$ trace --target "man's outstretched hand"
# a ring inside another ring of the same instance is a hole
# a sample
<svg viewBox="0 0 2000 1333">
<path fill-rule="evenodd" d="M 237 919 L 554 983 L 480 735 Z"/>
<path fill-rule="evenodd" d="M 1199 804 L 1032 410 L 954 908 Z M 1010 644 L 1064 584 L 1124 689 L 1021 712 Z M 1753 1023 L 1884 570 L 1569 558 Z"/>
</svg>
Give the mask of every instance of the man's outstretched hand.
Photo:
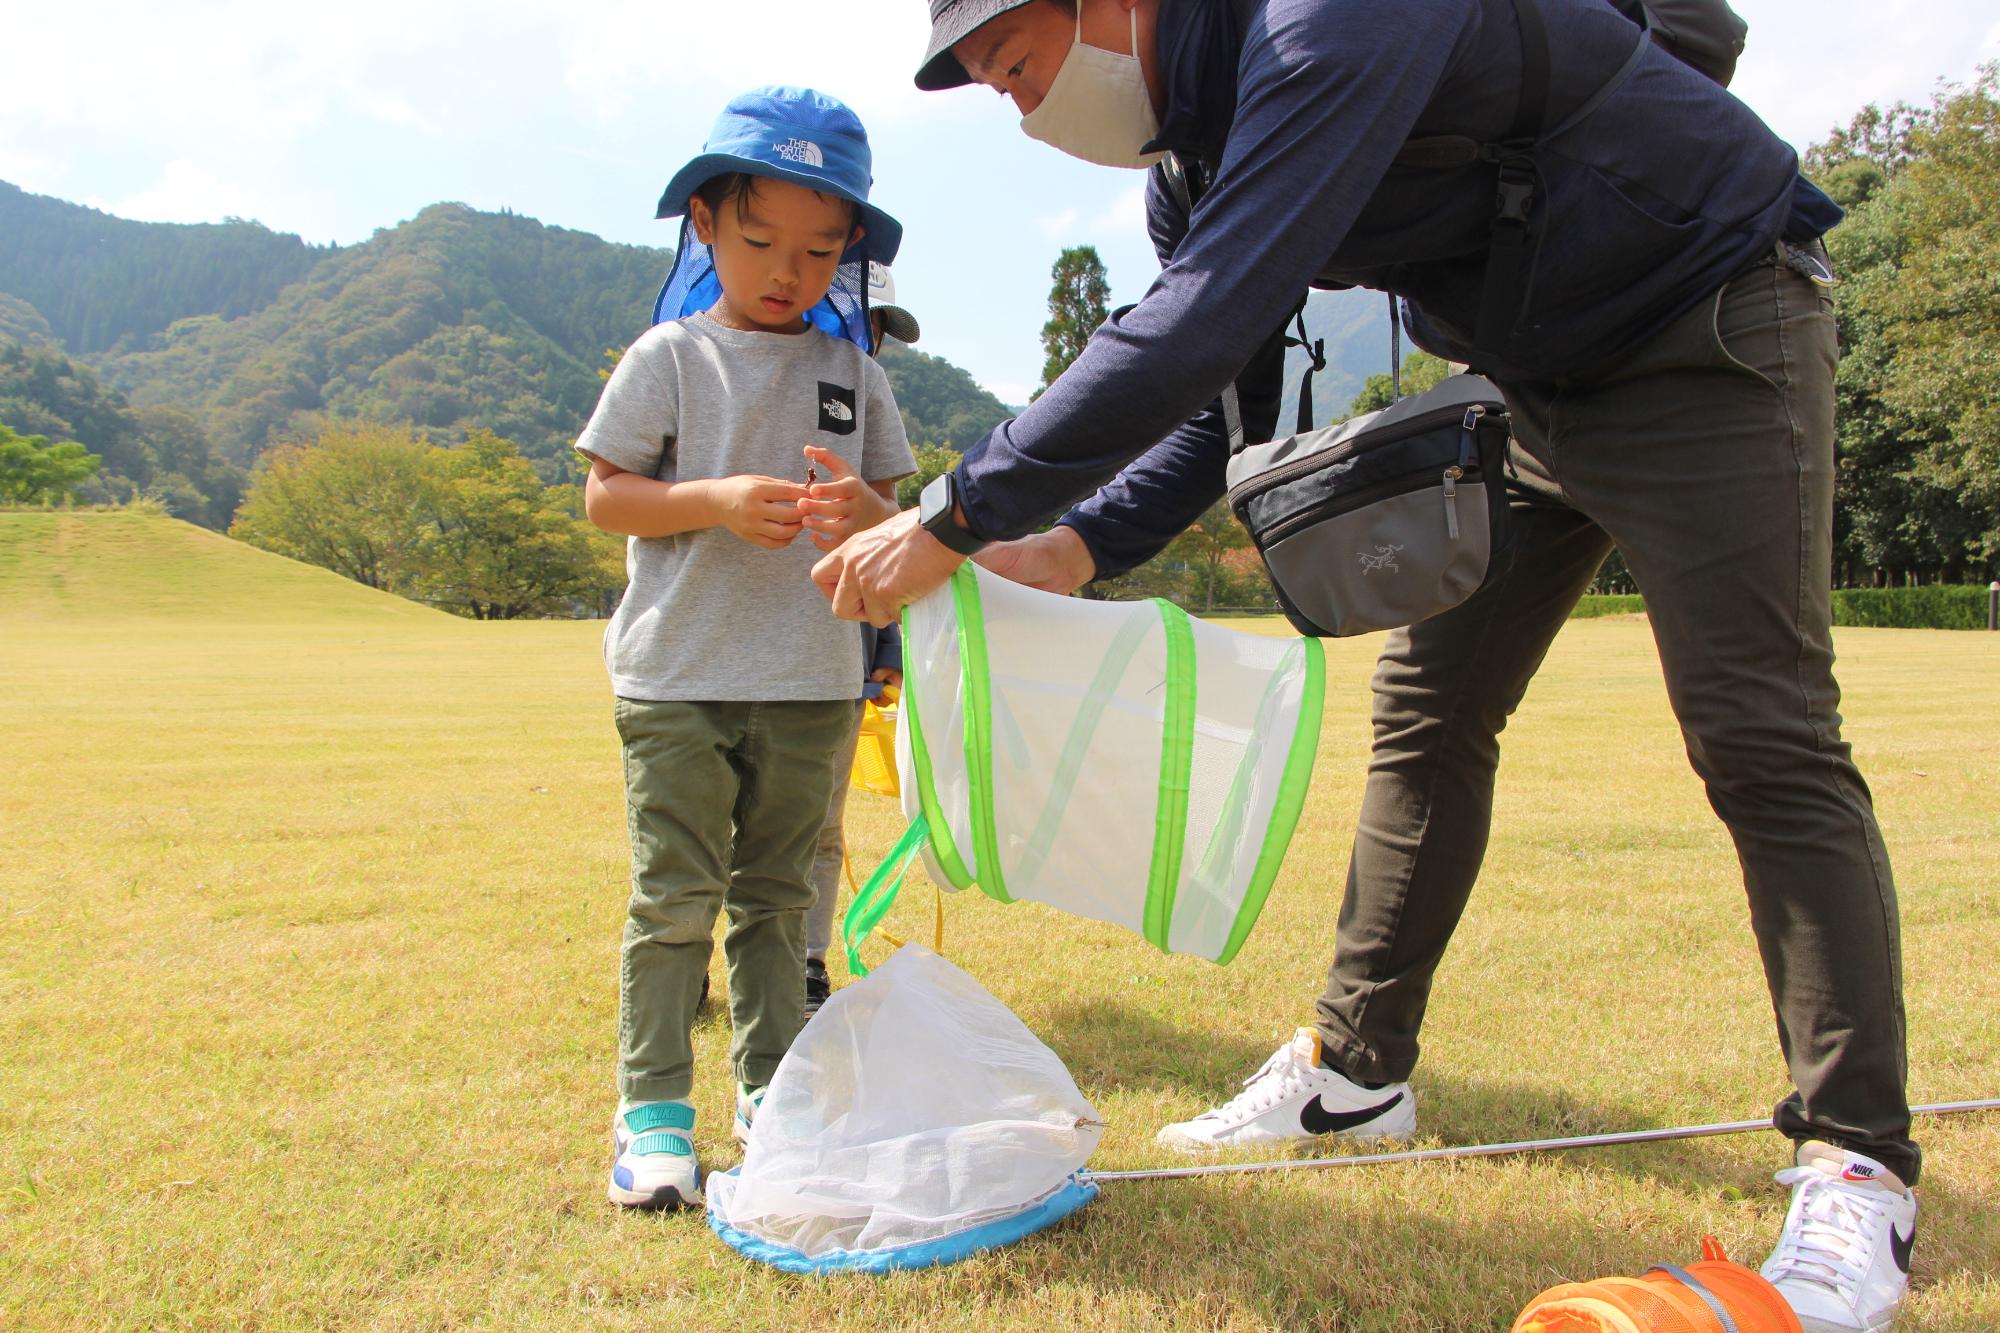
<svg viewBox="0 0 2000 1333">
<path fill-rule="evenodd" d="M 1065 595 L 1091 581 L 1096 572 L 1094 558 L 1074 529 L 1059 525 L 1049 531 L 986 547 L 972 558 L 990 572 L 1030 587 Z"/>
<path fill-rule="evenodd" d="M 905 510 L 876 526 L 852 535 L 813 566 L 812 577 L 838 617 L 885 627 L 897 620 L 901 608 L 945 583 L 964 559 L 944 546 L 919 525 L 917 510 Z"/>
<path fill-rule="evenodd" d="M 902 607 L 944 584 L 964 560 L 918 526 L 916 510 L 909 510 L 850 538 L 815 564 L 813 578 L 839 617 L 884 626 L 895 621 Z M 1044 591 L 1066 594 L 1094 578 L 1096 566 L 1089 550 L 1073 529 L 1061 525 L 1049 531 L 986 547 L 973 558 L 992 573 Z"/>
</svg>

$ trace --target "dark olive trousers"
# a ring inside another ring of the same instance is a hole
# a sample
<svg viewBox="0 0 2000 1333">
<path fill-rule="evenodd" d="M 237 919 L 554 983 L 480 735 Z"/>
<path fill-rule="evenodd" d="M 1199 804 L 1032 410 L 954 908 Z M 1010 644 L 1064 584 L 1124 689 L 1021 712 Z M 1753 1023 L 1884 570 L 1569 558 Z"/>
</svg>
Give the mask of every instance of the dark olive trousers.
<svg viewBox="0 0 2000 1333">
<path fill-rule="evenodd" d="M 1755 266 L 1616 366 L 1582 378 L 1503 385 L 1515 425 L 1510 460 L 1512 552 L 1484 589 L 1454 611 L 1388 637 L 1374 681 L 1373 750 L 1319 1026 L 1328 1060 L 1362 1080 L 1404 1080 L 1412 1070 L 1431 982 L 1478 874 L 1488 838 L 1500 733 L 1573 606 L 1615 544 L 1643 591 L 1672 703 L 1692 764 L 1737 848 L 1784 1054 L 1797 1090 L 1776 1108 L 1775 1126 L 1793 1139 L 1818 1138 L 1869 1154 L 1914 1183 L 1920 1156 L 1909 1136 L 1898 914 L 1890 869 L 1866 787 L 1842 739 L 1829 626 L 1835 332 L 1829 296 L 1780 262 Z"/>
<path fill-rule="evenodd" d="M 628 1101 L 686 1099 L 693 1085 L 692 1024 L 711 957 L 714 922 L 726 908 L 733 1074 L 750 1088 L 767 1085 L 803 1023 L 804 921 L 816 895 L 809 878 L 817 836 L 826 817 L 832 782 L 831 757 L 854 728 L 853 701 L 661 702 L 619 698 L 614 711 L 622 746 L 632 860 L 631 892 L 621 954 L 619 1088 Z"/>
</svg>

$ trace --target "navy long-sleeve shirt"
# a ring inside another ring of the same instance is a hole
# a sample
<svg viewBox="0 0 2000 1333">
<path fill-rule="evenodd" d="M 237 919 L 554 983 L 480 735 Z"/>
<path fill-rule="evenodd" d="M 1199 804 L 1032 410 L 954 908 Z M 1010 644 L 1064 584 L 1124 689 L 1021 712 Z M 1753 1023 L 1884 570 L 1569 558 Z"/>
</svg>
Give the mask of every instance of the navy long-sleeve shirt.
<svg viewBox="0 0 2000 1333">
<path fill-rule="evenodd" d="M 1521 40 L 1511 0 L 1161 0 L 1159 44 L 1168 108 L 1156 145 L 1208 163 L 1214 182 L 1186 217 L 1155 168 L 1147 192 L 1149 227 L 1165 267 L 1142 301 L 1101 326 L 1072 367 L 1019 418 L 1001 424 L 969 450 L 957 478 L 972 532 L 991 541 L 1019 536 L 1086 495 L 1067 517 L 1107 576 L 1146 560 L 1222 494 L 1228 447 L 1216 398 L 1233 381 L 1244 398 L 1247 438 L 1270 438 L 1282 372 L 1282 326 L 1309 285 L 1363 285 L 1399 294 L 1418 345 L 1503 379 L 1557 379 L 1628 352 L 1787 237 L 1819 235 L 1840 211 L 1798 176 L 1796 154 L 1737 99 L 1663 50 L 1649 46 L 1592 113 L 1539 148 L 1529 295 L 1504 349 L 1472 346 L 1493 214 L 1493 168 L 1479 163 L 1443 170 L 1396 164 L 1406 140 L 1455 134 L 1485 144 L 1508 136 L 1521 79 Z M 1628 65 L 1641 34 L 1603 0 L 1540 0 L 1553 39 L 1548 125 L 1559 124 Z"/>
</svg>

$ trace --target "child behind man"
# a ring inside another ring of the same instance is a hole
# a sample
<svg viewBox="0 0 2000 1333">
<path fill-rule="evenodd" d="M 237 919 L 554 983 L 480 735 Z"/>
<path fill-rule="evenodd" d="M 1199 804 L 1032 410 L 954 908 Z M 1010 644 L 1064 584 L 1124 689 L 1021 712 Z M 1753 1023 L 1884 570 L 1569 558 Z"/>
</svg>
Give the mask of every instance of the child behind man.
<svg viewBox="0 0 2000 1333">
<path fill-rule="evenodd" d="M 826 820 L 818 836 L 812 876 L 818 898 L 806 919 L 805 1013 L 809 1019 L 831 995 L 831 980 L 824 961 L 831 944 L 839 885 L 846 858 L 844 831 L 845 801 L 858 740 L 863 703 L 881 697 L 885 688 L 901 686 L 901 631 L 895 623 L 880 629 L 865 623 L 860 626 L 864 697 L 855 702 L 855 729 L 835 759 L 833 795 Z M 922 334 L 919 322 L 898 300 L 889 266 L 873 261 L 868 266 L 868 301 L 874 351 L 878 358 L 886 336 L 908 345 L 916 343 Z"/>
<path fill-rule="evenodd" d="M 618 1109 L 610 1199 L 631 1207 L 686 1207 L 702 1198 L 694 1144 L 692 1020 L 709 961 L 714 917 L 725 906 L 739 1137 L 803 1019 L 803 916 L 816 897 L 807 876 L 831 793 L 832 758 L 848 738 L 861 685 L 852 625 L 833 619 L 808 574 L 819 553 L 801 531 L 833 544 L 895 512 L 892 481 L 915 467 L 885 376 L 860 347 L 815 326 L 842 261 L 893 258 L 901 228 L 866 202 L 870 176 L 865 131 L 845 105 L 809 90 L 770 88 L 733 99 L 700 154 L 669 183 L 659 215 L 688 214 L 678 263 L 712 262 L 713 305 L 649 329 L 624 355 L 576 447 L 591 463 L 586 510 L 600 527 L 629 536 L 629 589 L 605 636 L 624 765 L 633 872 L 621 965 Z M 805 445 L 841 460 L 839 480 L 807 490 Z"/>
</svg>

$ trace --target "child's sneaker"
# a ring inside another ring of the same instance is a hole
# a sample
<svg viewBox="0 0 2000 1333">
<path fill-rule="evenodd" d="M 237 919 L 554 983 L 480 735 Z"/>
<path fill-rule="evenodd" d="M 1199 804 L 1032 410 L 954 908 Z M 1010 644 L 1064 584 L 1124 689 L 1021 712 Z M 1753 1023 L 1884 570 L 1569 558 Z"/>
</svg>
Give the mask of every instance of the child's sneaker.
<svg viewBox="0 0 2000 1333">
<path fill-rule="evenodd" d="M 1890 1327 L 1905 1293 L 1916 1227 L 1917 1197 L 1891 1171 L 1871 1158 L 1815 1140 L 1800 1144 L 1796 1166 L 1776 1174 L 1776 1181 L 1793 1187 L 1791 1205 L 1777 1246 L 1761 1270 L 1799 1317 L 1805 1333 L 1877 1333 Z"/>
<path fill-rule="evenodd" d="M 752 1089 L 745 1085 L 739 1085 L 732 1135 L 739 1142 L 747 1145 L 755 1116 L 765 1096 L 768 1085 Z"/>
<path fill-rule="evenodd" d="M 804 986 L 804 1018 L 809 1022 L 830 997 L 830 979 L 824 960 L 809 958 L 805 963 Z"/>
<path fill-rule="evenodd" d="M 1314 1029 L 1299 1028 L 1292 1042 L 1278 1048 L 1259 1070 L 1244 1081 L 1244 1091 L 1224 1105 L 1187 1121 L 1165 1127 L 1155 1136 L 1158 1143 L 1187 1153 L 1280 1141 L 1305 1141 L 1334 1136 L 1364 1141 L 1385 1137 L 1410 1137 L 1415 1131 L 1415 1097 L 1407 1082 L 1370 1089 L 1319 1063 L 1320 1041 Z"/>
<path fill-rule="evenodd" d="M 608 1200 L 622 1206 L 647 1209 L 695 1207 L 703 1203 L 699 1168 L 691 1138 L 697 1114 L 691 1103 L 676 1100 L 640 1103 L 628 1107 L 614 1117 L 614 1162 L 608 1188 Z"/>
</svg>

